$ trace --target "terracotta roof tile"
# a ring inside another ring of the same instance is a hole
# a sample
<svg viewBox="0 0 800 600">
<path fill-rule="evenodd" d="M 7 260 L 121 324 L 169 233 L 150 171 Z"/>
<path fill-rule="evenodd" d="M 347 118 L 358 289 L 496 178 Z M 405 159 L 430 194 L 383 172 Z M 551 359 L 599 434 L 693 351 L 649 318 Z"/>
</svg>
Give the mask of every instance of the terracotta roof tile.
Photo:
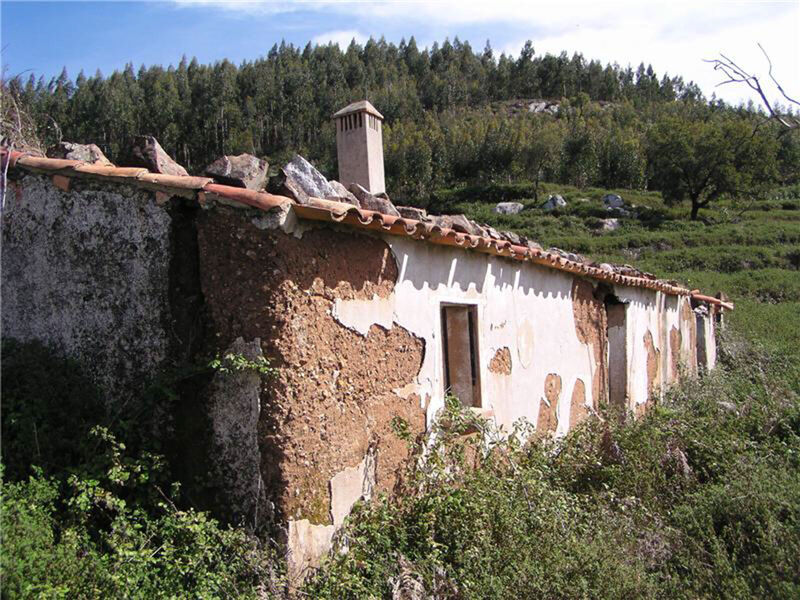
<svg viewBox="0 0 800 600">
<path fill-rule="evenodd" d="M 361 229 L 374 230 L 424 241 L 434 244 L 466 248 L 487 254 L 505 257 L 621 285 L 657 290 L 672 295 L 690 296 L 698 300 L 732 310 L 734 305 L 660 279 L 655 279 L 649 274 L 628 275 L 564 257 L 557 253 L 529 246 L 516 245 L 506 240 L 474 235 L 439 226 L 430 222 L 394 216 L 358 208 L 349 204 L 311 197 L 309 204 L 299 205 L 287 197 L 214 183 L 211 179 L 201 177 L 164 175 L 152 173 L 144 169 L 84 164 L 78 161 L 36 157 L 0 148 L 0 156 L 5 160 L 10 159 L 10 166 L 66 176 L 90 176 L 113 180 L 126 180 L 163 193 L 178 194 L 193 198 L 195 193 L 202 204 L 210 197 L 216 197 L 265 211 L 289 204 L 298 218 L 343 224 Z"/>
</svg>

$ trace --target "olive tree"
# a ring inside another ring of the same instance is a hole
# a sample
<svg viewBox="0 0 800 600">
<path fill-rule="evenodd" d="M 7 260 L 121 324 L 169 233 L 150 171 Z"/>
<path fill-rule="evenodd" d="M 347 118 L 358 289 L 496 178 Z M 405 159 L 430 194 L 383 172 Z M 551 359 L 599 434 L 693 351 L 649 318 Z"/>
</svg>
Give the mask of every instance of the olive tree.
<svg viewBox="0 0 800 600">
<path fill-rule="evenodd" d="M 728 111 L 707 109 L 688 115 L 669 113 L 662 116 L 650 131 L 648 138 L 650 166 L 653 186 L 662 191 L 666 202 L 677 203 L 687 200 L 691 201 L 691 220 L 697 220 L 700 209 L 723 196 L 734 197 L 757 193 L 777 181 L 777 156 L 778 142 L 767 125 L 754 125 L 753 121 Z"/>
</svg>

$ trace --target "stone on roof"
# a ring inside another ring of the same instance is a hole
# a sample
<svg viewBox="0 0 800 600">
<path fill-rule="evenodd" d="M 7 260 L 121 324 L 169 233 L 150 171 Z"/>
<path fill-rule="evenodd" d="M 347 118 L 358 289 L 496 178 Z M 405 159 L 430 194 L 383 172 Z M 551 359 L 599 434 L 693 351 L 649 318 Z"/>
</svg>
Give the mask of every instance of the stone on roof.
<svg viewBox="0 0 800 600">
<path fill-rule="evenodd" d="M 375 116 L 382 120 L 384 119 L 383 115 L 367 100 L 361 100 L 363 101 L 354 102 L 343 108 L 334 114 L 332 118 L 334 119 L 353 113 L 362 112 L 366 112 Z"/>
</svg>

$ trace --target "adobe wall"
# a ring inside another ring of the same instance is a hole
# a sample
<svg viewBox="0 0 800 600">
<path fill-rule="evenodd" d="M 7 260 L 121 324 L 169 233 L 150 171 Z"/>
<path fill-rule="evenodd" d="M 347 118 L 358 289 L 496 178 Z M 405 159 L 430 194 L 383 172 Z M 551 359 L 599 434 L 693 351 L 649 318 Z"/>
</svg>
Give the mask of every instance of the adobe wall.
<svg viewBox="0 0 800 600">
<path fill-rule="evenodd" d="M 403 418 L 415 434 L 424 431 L 425 414 L 420 396 L 398 392 L 414 382 L 426 353 L 425 341 L 402 326 L 373 324 L 360 334 L 333 318 L 336 303 L 384 299 L 392 295 L 398 275 L 397 265 L 387 244 L 374 237 L 322 228 L 305 231 L 300 238 L 277 229 L 262 229 L 263 223 L 249 211 L 220 207 L 200 215 L 197 222 L 202 286 L 216 347 L 225 350 L 238 339 L 248 342 L 258 340 L 265 356 L 277 370 L 277 375 L 264 381 L 258 427 L 258 453 L 263 486 L 281 518 L 291 520 L 288 535 L 298 563 L 314 562 L 304 554 L 330 542 L 334 521 L 338 525 L 356 500 L 375 491 L 391 492 L 397 482 L 397 472 L 407 457 L 407 445 L 391 431 L 394 416 Z M 220 412 L 211 419 L 224 418 Z"/>
<path fill-rule="evenodd" d="M 30 174 L 10 183 L 4 203 L 2 238 L 2 336 L 27 341 L 40 340 L 83 362 L 111 402 L 123 402 L 133 388 L 154 375 L 167 357 L 170 344 L 170 279 L 172 220 L 167 210 L 155 202 L 154 194 L 126 186 L 61 178 L 62 189 L 56 186 L 51 177 Z"/>
</svg>

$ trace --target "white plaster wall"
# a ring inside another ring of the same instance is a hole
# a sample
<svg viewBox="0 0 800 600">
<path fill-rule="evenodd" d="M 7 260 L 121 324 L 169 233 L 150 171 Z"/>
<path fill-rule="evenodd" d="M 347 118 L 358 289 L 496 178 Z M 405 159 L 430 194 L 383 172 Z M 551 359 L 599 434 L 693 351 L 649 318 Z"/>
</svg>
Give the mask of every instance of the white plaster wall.
<svg viewBox="0 0 800 600">
<path fill-rule="evenodd" d="M 697 374 L 696 327 L 697 329 L 695 314 L 691 306 L 691 300 L 687 297 L 681 297 L 679 304 L 681 311 L 685 310 L 690 318 L 680 320 L 681 342 L 681 361 L 682 369 L 688 374 L 693 375 Z"/>
<path fill-rule="evenodd" d="M 712 314 L 708 318 L 704 319 L 705 325 L 705 339 L 706 345 L 707 369 L 710 370 L 715 368 L 717 360 L 717 351 L 715 329 L 715 320 Z"/>
<path fill-rule="evenodd" d="M 444 404 L 443 364 L 440 311 L 441 303 L 460 303 L 476 305 L 478 313 L 478 338 L 482 407 L 493 411 L 497 424 L 508 428 L 521 417 L 535 424 L 547 374 L 555 373 L 562 378 L 562 391 L 558 409 L 558 435 L 565 434 L 568 428 L 571 396 L 578 377 L 585 383 L 587 407 L 592 405 L 592 379 L 597 366 L 590 346 L 579 341 L 576 333 L 571 292 L 573 276 L 550 269 L 453 248 L 433 245 L 395 236 L 384 236 L 399 266 L 399 276 L 393 294 L 387 299 L 337 301 L 332 313 L 340 322 L 364 335 L 373 323 L 386 327 L 396 324 L 425 340 L 425 358 L 416 382 L 400 391 L 403 395 L 419 393 L 423 407 L 427 403 L 428 423 Z M 511 375 L 491 373 L 488 366 L 496 351 L 505 347 L 511 351 Z"/>
<path fill-rule="evenodd" d="M 663 332 L 677 322 L 677 302 L 673 302 L 662 293 L 641 288 L 616 287 L 615 292 L 618 298 L 627 304 L 626 316 L 627 338 L 628 399 L 630 409 L 635 410 L 638 405 L 647 402 L 649 396 L 647 366 L 647 351 L 644 340 L 647 330 L 652 334 L 654 347 L 659 351 L 657 380 L 661 389 L 664 381 L 662 377 L 666 370 L 664 362 L 668 345 L 668 340 Z"/>
</svg>

